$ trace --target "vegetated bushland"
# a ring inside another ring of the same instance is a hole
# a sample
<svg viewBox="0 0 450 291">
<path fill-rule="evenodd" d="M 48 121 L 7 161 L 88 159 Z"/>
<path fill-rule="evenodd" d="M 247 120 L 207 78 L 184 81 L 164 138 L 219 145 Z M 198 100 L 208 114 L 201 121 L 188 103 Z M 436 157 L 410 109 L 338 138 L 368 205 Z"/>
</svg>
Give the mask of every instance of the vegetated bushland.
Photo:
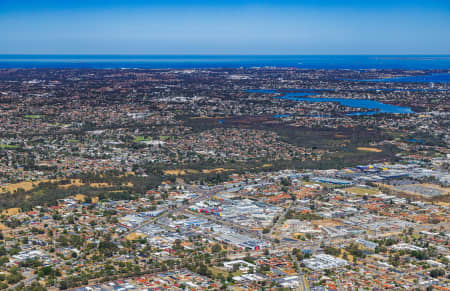
<svg viewBox="0 0 450 291">
<path fill-rule="evenodd" d="M 259 164 L 271 164 L 271 166 L 262 169 L 251 162 L 245 162 L 242 168 L 260 171 L 263 170 L 268 171 L 285 169 L 289 168 L 294 169 L 320 169 L 339 168 L 357 165 L 367 163 L 392 161 L 397 161 L 396 153 L 399 153 L 399 149 L 392 145 L 385 145 L 379 148 L 381 152 L 358 151 L 357 147 L 364 146 L 368 147 L 369 143 L 392 139 L 391 134 L 381 129 L 369 129 L 361 126 L 352 128 L 328 128 L 322 127 L 316 128 L 298 127 L 287 124 L 279 123 L 267 123 L 263 122 L 273 118 L 265 116 L 255 116 L 224 118 L 224 122 L 220 123 L 214 118 L 194 118 L 194 116 L 178 116 L 178 119 L 182 120 L 185 126 L 191 127 L 193 132 L 200 132 L 216 128 L 250 128 L 271 131 L 277 133 L 282 141 L 313 150 L 325 150 L 331 152 L 323 155 L 320 160 L 307 159 L 302 161 L 296 160 L 261 161 Z M 222 164 L 220 166 L 225 168 L 232 167 L 238 171 L 241 169 L 238 162 L 238 166 Z"/>
<path fill-rule="evenodd" d="M 296 159 L 288 160 L 275 160 L 263 159 L 243 161 L 236 161 L 232 159 L 223 161 L 206 160 L 194 163 L 181 163 L 177 165 L 169 165 L 161 163 L 150 163 L 140 166 L 148 173 L 162 173 L 166 170 L 185 169 L 196 170 L 196 172 L 188 171 L 181 176 L 185 182 L 200 182 L 206 184 L 217 184 L 229 180 L 229 176 L 234 173 L 241 174 L 248 172 L 269 172 L 287 169 L 305 170 L 312 169 L 324 170 L 325 169 L 340 169 L 346 167 L 350 167 L 362 164 L 377 162 L 396 161 L 398 157 L 394 156 L 398 153 L 396 146 L 386 145 L 381 148 L 383 152 L 365 152 L 356 150 L 356 147 L 348 148 L 348 151 L 336 152 L 323 155 L 320 160 L 307 159 L 305 160 Z M 222 168 L 225 170 L 221 172 L 205 173 L 201 171 L 215 168 Z M 176 175 L 164 175 L 164 179 L 175 180 Z"/>
<path fill-rule="evenodd" d="M 256 116 L 224 118 L 222 123 L 218 123 L 218 119 L 212 118 L 195 118 L 192 116 L 178 116 L 178 119 L 182 120 L 185 126 L 192 128 L 192 132 L 200 132 L 216 128 L 249 128 L 263 130 L 272 131 L 279 135 L 283 141 L 302 147 L 309 148 L 331 150 L 342 150 L 344 143 L 349 144 L 353 147 L 362 146 L 366 146 L 370 143 L 392 138 L 386 131 L 379 129 L 370 129 L 360 126 L 352 128 L 341 127 L 339 128 L 331 128 L 321 127 L 313 128 L 292 126 L 288 124 L 280 123 L 267 123 L 263 122 L 274 118 L 265 116 Z"/>
<path fill-rule="evenodd" d="M 162 183 L 162 176 L 158 175 L 149 175 L 146 177 L 140 177 L 132 175 L 119 175 L 108 173 L 87 173 L 71 178 L 79 178 L 85 184 L 81 185 L 74 185 L 67 187 L 60 187 L 67 184 L 67 180 L 63 180 L 51 182 L 43 182 L 27 192 L 23 189 L 19 189 L 11 193 L 5 193 L 0 196 L 0 209 L 4 209 L 17 207 L 23 210 L 28 210 L 37 205 L 48 206 L 56 205 L 58 200 L 79 194 L 85 195 L 89 198 L 98 197 L 101 201 L 102 199 L 117 200 L 124 200 L 136 198 L 143 194 L 149 189 L 153 189 Z M 104 183 L 107 185 L 100 187 L 94 187 L 89 185 L 92 183 Z"/>
</svg>

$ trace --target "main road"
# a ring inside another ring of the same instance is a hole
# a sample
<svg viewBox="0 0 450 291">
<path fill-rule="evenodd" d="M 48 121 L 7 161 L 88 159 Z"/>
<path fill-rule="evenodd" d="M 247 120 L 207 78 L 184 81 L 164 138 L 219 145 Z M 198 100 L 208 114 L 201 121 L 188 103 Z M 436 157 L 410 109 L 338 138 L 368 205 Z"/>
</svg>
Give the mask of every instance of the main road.
<svg viewBox="0 0 450 291">
<path fill-rule="evenodd" d="M 289 254 L 289 255 L 296 265 L 298 273 L 299 280 L 300 282 L 301 291 L 306 291 L 307 289 L 304 279 L 304 274 L 302 272 L 299 264 L 297 258 L 292 255 L 292 253 Z"/>
</svg>

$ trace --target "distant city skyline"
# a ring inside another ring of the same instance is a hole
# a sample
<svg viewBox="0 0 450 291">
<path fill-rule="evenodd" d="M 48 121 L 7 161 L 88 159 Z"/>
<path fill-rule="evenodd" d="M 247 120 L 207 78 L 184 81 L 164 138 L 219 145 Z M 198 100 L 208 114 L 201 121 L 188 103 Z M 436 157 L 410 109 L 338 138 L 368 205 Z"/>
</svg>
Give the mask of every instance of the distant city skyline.
<svg viewBox="0 0 450 291">
<path fill-rule="evenodd" d="M 303 1 L 275 0 L 255 1 L 190 1 L 186 0 L 170 1 L 132 1 L 100 0 L 57 1 L 53 0 L 33 1 L 20 1 L 2 0 L 0 4 L 0 54 L 127 54 L 131 55 L 154 54 L 265 54 L 284 55 L 319 54 L 450 54 L 450 1 L 440 1 L 400 0 L 396 1 L 378 0 L 359 1 L 353 0 Z"/>
</svg>

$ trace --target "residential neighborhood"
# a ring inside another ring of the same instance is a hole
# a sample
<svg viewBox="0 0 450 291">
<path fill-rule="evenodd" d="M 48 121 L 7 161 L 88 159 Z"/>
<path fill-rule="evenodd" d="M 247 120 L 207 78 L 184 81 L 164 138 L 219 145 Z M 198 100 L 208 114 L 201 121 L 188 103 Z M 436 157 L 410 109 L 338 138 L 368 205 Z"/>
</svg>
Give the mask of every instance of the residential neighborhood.
<svg viewBox="0 0 450 291">
<path fill-rule="evenodd" d="M 393 82 L 369 81 L 375 79 L 446 73 L 438 70 L 326 70 L 262 67 L 258 68 L 174 69 L 0 69 L 0 276 L 0 288 L 10 290 L 389 290 L 450 290 L 450 202 L 448 88 L 446 83 Z"/>
</svg>

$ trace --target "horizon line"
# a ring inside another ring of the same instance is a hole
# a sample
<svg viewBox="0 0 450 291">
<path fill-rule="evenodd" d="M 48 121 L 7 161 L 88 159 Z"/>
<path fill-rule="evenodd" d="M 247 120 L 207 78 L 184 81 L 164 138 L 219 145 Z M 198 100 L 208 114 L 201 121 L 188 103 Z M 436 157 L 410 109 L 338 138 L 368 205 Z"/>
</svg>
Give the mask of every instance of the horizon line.
<svg viewBox="0 0 450 291">
<path fill-rule="evenodd" d="M 223 53 L 225 54 L 211 53 L 177 54 L 137 54 L 129 53 L 131 54 L 121 53 L 0 53 L 0 56 L 450 56 L 450 53 L 428 54 L 409 53 L 401 54 L 366 54 L 362 53 L 360 54 L 356 53 L 324 54 L 264 54 L 254 53 L 249 54 L 245 53 L 239 54 L 240 53 L 235 54 Z"/>
</svg>

